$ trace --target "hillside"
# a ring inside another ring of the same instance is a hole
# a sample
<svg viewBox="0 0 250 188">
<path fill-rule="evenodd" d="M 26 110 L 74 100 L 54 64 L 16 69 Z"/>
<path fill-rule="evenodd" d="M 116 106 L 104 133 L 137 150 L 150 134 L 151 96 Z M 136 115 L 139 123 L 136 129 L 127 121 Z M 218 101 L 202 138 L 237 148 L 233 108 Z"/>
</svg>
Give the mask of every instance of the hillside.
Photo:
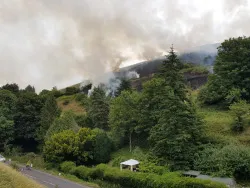
<svg viewBox="0 0 250 188">
<path fill-rule="evenodd" d="M 71 110 L 73 112 L 77 115 L 85 114 L 86 112 L 82 105 L 78 102 L 77 102 L 75 98 L 77 96 L 73 95 L 69 95 L 71 96 L 62 96 L 57 99 L 57 103 L 59 107 L 62 111 L 67 111 Z"/>
<path fill-rule="evenodd" d="M 0 187 L 3 188 L 44 188 L 43 186 L 38 184 L 31 180 L 27 178 L 21 174 L 14 170 L 2 163 L 0 163 Z"/>
</svg>

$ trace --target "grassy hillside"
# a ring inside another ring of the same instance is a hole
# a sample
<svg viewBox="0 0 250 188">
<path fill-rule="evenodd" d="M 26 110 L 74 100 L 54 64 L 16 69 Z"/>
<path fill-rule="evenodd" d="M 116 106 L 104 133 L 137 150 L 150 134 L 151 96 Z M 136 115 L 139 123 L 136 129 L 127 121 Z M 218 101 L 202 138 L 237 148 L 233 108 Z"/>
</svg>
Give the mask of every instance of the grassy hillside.
<svg viewBox="0 0 250 188">
<path fill-rule="evenodd" d="M 221 110 L 214 108 L 202 107 L 204 108 L 199 108 L 199 112 L 202 117 L 203 118 L 206 129 L 206 133 L 212 138 L 217 139 L 215 140 L 220 140 L 226 143 L 237 143 L 250 146 L 250 127 L 246 126 L 244 131 L 240 134 L 233 133 L 231 130 L 231 126 L 232 126 L 234 120 L 232 116 L 228 110 Z M 249 122 L 250 122 L 250 117 L 249 117 L 245 120 Z M 249 126 L 249 123 L 245 123 L 248 124 Z"/>
<path fill-rule="evenodd" d="M 32 180 L 31 180 L 14 170 L 2 163 L 0 163 L 0 187 L 3 188 L 43 188 L 45 187 L 36 183 Z"/>
<path fill-rule="evenodd" d="M 71 95 L 69 96 L 63 96 L 58 98 L 57 101 L 58 105 L 61 109 L 62 111 L 66 111 L 70 110 L 74 112 L 74 113 L 78 115 L 85 114 L 86 112 L 81 104 L 75 100 L 75 95 Z"/>
</svg>

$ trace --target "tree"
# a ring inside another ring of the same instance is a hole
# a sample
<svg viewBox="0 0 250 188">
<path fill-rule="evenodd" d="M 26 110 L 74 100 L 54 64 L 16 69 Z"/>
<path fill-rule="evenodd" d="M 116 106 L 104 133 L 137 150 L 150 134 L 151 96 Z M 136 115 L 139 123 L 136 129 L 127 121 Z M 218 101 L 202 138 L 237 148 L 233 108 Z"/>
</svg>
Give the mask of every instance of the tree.
<svg viewBox="0 0 250 188">
<path fill-rule="evenodd" d="M 76 161 L 79 153 L 79 142 L 75 132 L 71 130 L 66 130 L 59 133 L 53 135 L 50 139 L 45 142 L 43 153 L 45 161 L 47 161 L 55 163 L 59 163 L 65 161 Z"/>
<path fill-rule="evenodd" d="M 182 70 L 183 65 L 177 57 L 172 47 L 159 73 L 158 78 L 147 83 L 145 91 L 142 98 L 146 110 L 142 110 L 144 117 L 149 117 L 146 121 L 147 127 L 150 132 L 149 140 L 151 144 L 152 152 L 157 156 L 169 162 L 172 169 L 178 170 L 193 167 L 194 157 L 202 143 L 204 136 L 202 123 L 196 112 L 196 108 L 188 97 L 184 79 L 180 71 Z M 150 100 L 149 105 L 145 102 Z"/>
<path fill-rule="evenodd" d="M 225 101 L 225 98 L 233 88 L 237 88 L 244 92 L 242 96 L 242 99 L 250 100 L 250 78 L 249 80 L 250 64 L 249 65 L 250 58 L 249 54 L 250 48 L 250 37 L 240 37 L 236 38 L 230 38 L 229 40 L 225 40 L 218 49 L 218 54 L 214 66 L 214 74 L 211 78 L 210 77 L 206 86 L 200 94 L 200 98 L 203 98 L 203 103 L 207 103 L 209 104 L 213 103 L 217 103 Z"/>
<path fill-rule="evenodd" d="M 106 130 L 108 129 L 108 121 L 109 107 L 109 103 L 108 99 L 105 94 L 104 90 L 100 87 L 97 87 L 96 89 L 95 87 L 90 97 L 89 105 L 87 111 L 90 118 L 92 119 L 93 125 L 96 128 L 98 128 Z"/>
<path fill-rule="evenodd" d="M 136 130 L 136 126 L 138 126 L 138 118 L 137 120 L 138 112 L 138 105 L 139 95 L 137 92 L 123 91 L 120 96 L 114 98 L 112 102 L 110 107 L 109 120 L 110 127 L 113 134 L 120 138 L 128 137 L 130 149 L 130 153 L 132 150 L 132 135 L 135 131 Z"/>
<path fill-rule="evenodd" d="M 65 95 L 72 95 L 80 92 L 80 89 L 76 87 L 72 86 L 73 87 L 67 87 L 65 90 Z"/>
<path fill-rule="evenodd" d="M 23 92 L 19 94 L 19 95 L 16 106 L 16 111 L 14 115 L 15 140 L 16 143 L 21 145 L 26 149 L 30 150 L 34 149 L 37 145 L 36 141 L 35 140 L 37 135 L 36 132 L 40 127 L 40 117 L 41 109 L 43 105 L 41 99 L 37 94 L 29 92 Z"/>
<path fill-rule="evenodd" d="M 116 93 L 115 91 L 115 96 L 119 96 L 120 95 L 122 91 L 131 91 L 132 89 L 131 83 L 130 80 L 126 79 L 121 79 L 121 82 L 118 88 L 117 89 Z"/>
<path fill-rule="evenodd" d="M 238 132 L 242 132 L 244 129 L 244 116 L 249 114 L 250 112 L 250 104 L 249 104 L 244 100 L 239 100 L 239 101 L 234 103 L 229 106 L 231 114 L 236 118 L 234 119 L 236 119 L 232 128 L 233 131 Z"/>
<path fill-rule="evenodd" d="M 60 111 L 57 105 L 57 103 L 54 96 L 51 94 L 47 96 L 47 99 L 44 106 L 43 107 L 41 111 L 41 124 L 40 129 L 36 132 L 38 133 L 37 136 L 39 141 L 43 142 L 44 140 L 45 135 L 49 128 L 52 124 L 57 116 L 59 115 Z"/>
<path fill-rule="evenodd" d="M 7 90 L 0 90 L 0 141 L 1 139 L 0 146 L 0 150 L 3 150 L 4 145 L 8 144 L 11 141 L 13 141 L 14 132 L 14 128 L 13 123 L 14 125 L 13 118 L 15 112 L 17 99 L 16 97 L 11 91 Z"/>
<path fill-rule="evenodd" d="M 35 93 L 35 89 L 34 86 L 28 85 L 24 90 L 24 91 L 29 92 Z"/>
<path fill-rule="evenodd" d="M 100 129 L 94 129 L 92 132 L 95 136 L 93 140 L 93 162 L 96 164 L 105 163 L 109 162 L 110 158 L 110 156 L 113 146 L 111 139 L 108 136 L 106 132 Z"/>
<path fill-rule="evenodd" d="M 52 92 L 46 89 L 44 89 L 38 94 L 44 96 L 51 94 L 50 93 Z"/>
<path fill-rule="evenodd" d="M 151 147 L 153 154 L 169 162 L 171 169 L 177 170 L 181 170 L 193 167 L 194 158 L 200 147 L 202 143 L 204 136 L 202 123 L 200 119 L 197 115 L 194 106 L 190 102 L 186 101 L 182 101 L 175 93 L 173 89 L 169 87 L 169 88 L 165 94 L 165 99 L 163 102 L 165 107 L 162 111 L 157 125 L 154 126 L 151 130 L 149 139 L 151 143 Z"/>
<path fill-rule="evenodd" d="M 49 128 L 45 136 L 46 141 L 47 140 L 52 136 L 57 133 L 61 132 L 65 130 L 72 130 L 76 132 L 79 130 L 79 127 L 76 122 L 74 118 L 74 114 L 70 111 L 65 111 L 67 112 L 63 112 L 59 118 L 54 119 L 54 121 Z M 44 122 L 46 125 L 47 126 L 48 121 L 52 120 L 50 119 L 49 118 L 47 122 L 47 120 Z"/>
<path fill-rule="evenodd" d="M 57 98 L 63 95 L 63 94 L 59 89 L 58 91 L 57 87 L 53 87 L 52 91 L 53 95 Z"/>
<path fill-rule="evenodd" d="M 183 64 L 178 58 L 174 50 L 173 45 L 170 49 L 169 54 L 163 62 L 163 64 L 158 74 L 158 77 L 162 78 L 165 80 L 165 84 L 173 88 L 175 95 L 179 96 L 181 100 L 185 100 L 186 98 L 186 88 L 183 75 L 182 76 L 181 70 L 184 66 Z"/>
<path fill-rule="evenodd" d="M 1 89 L 10 91 L 15 94 L 19 92 L 19 86 L 17 84 L 13 83 L 11 84 L 7 84 L 1 87 Z"/>
<path fill-rule="evenodd" d="M 81 128 L 77 133 L 72 130 L 65 130 L 59 133 L 54 134 L 50 139 L 45 142 L 43 153 L 46 161 L 55 163 L 59 163 L 65 161 L 74 161 L 78 164 L 96 164 L 100 162 L 107 162 L 110 157 L 111 146 L 109 143 L 109 139 L 104 131 L 97 129 L 92 130 L 87 128 Z"/>
<path fill-rule="evenodd" d="M 160 111 L 163 110 L 161 105 L 164 100 L 164 96 L 165 92 L 167 92 L 165 85 L 165 80 L 161 78 L 154 78 L 144 84 L 143 86 L 143 90 L 139 101 L 139 105 L 140 113 L 138 113 L 140 128 L 138 126 L 138 129 L 147 133 L 149 132 L 152 127 L 158 123 Z"/>
<path fill-rule="evenodd" d="M 2 151 L 4 147 L 4 145 L 9 143 L 9 142 L 13 140 L 14 126 L 13 127 L 14 123 L 12 120 L 8 120 L 2 113 L 0 108 L 0 141 L 1 139 L 0 146 L 0 151 Z"/>
<path fill-rule="evenodd" d="M 13 118 L 14 113 L 16 108 L 17 98 L 11 91 L 7 90 L 0 90 L 0 108 L 3 115 L 4 116 L 8 119 L 12 120 Z"/>
</svg>

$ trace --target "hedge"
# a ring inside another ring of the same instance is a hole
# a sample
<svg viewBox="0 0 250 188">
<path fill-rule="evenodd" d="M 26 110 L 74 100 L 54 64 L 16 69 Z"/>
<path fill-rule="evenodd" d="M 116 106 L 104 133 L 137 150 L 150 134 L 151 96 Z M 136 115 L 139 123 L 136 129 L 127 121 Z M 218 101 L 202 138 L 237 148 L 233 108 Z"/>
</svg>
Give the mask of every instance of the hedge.
<svg viewBox="0 0 250 188">
<path fill-rule="evenodd" d="M 117 168 L 114 168 L 104 164 L 100 164 L 94 168 L 90 168 L 83 166 L 73 167 L 75 166 L 71 165 L 70 172 L 74 175 L 81 179 L 88 180 L 103 180 L 111 183 L 118 184 L 125 187 L 136 188 L 226 188 L 226 185 L 221 183 L 215 182 L 208 180 L 203 180 L 192 178 L 182 177 L 176 173 L 169 172 L 162 175 L 153 174 L 149 173 L 133 172 L 127 170 L 121 171 Z"/>
</svg>

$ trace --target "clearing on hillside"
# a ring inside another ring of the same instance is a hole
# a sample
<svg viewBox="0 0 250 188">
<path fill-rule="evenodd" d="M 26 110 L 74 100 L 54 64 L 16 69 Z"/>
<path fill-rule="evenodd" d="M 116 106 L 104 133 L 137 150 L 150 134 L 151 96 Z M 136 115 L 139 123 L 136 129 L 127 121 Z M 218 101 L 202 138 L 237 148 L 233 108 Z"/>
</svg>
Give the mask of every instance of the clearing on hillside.
<svg viewBox="0 0 250 188">
<path fill-rule="evenodd" d="M 71 110 L 73 112 L 78 115 L 85 114 L 86 112 L 84 108 L 80 103 L 75 100 L 75 95 L 71 95 L 69 96 L 64 96 L 60 97 L 57 99 L 57 103 L 59 107 L 62 111 L 67 111 Z"/>
</svg>

